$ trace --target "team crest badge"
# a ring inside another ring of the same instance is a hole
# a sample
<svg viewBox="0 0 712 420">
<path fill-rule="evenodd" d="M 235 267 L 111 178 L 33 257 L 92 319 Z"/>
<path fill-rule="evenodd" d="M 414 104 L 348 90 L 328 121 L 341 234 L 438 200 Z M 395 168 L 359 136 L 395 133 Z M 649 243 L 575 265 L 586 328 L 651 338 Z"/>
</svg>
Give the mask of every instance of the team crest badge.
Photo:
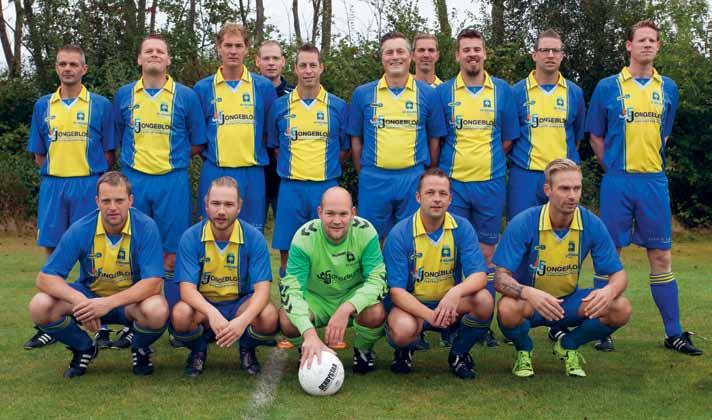
<svg viewBox="0 0 712 420">
<path fill-rule="evenodd" d="M 355 255 L 352 253 L 347 251 L 346 253 L 346 257 L 348 262 L 352 262 L 355 261 Z"/>
<path fill-rule="evenodd" d="M 160 111 L 164 113 L 167 113 L 168 111 L 168 104 L 164 103 L 161 103 L 160 106 Z"/>
<path fill-rule="evenodd" d="M 318 121 L 323 121 L 325 117 L 324 113 L 322 111 L 318 111 L 320 112 L 317 112 L 316 117 Z"/>
<path fill-rule="evenodd" d="M 576 246 L 574 242 L 572 241 L 570 241 L 568 245 L 568 252 L 572 253 L 576 251 Z"/>
<path fill-rule="evenodd" d="M 449 246 L 446 246 L 442 248 L 441 253 L 441 257 L 445 257 L 446 258 L 451 256 L 451 250 Z"/>
<path fill-rule="evenodd" d="M 246 93 L 242 95 L 242 99 L 243 103 L 250 103 L 251 101 L 251 95 L 248 93 Z"/>
<path fill-rule="evenodd" d="M 492 106 L 491 100 L 487 99 L 486 98 L 483 102 L 483 106 L 486 108 L 491 108 Z"/>
<path fill-rule="evenodd" d="M 235 255 L 231 253 L 229 253 L 226 257 L 226 263 L 230 265 L 234 265 L 235 263 Z"/>
<path fill-rule="evenodd" d="M 406 110 L 412 110 L 414 107 L 414 103 L 411 101 L 407 101 L 406 100 L 405 105 Z"/>
<path fill-rule="evenodd" d="M 85 113 L 83 112 L 78 112 L 76 115 L 77 120 L 80 121 L 84 121 L 85 119 Z"/>
<path fill-rule="evenodd" d="M 117 260 L 124 261 L 126 258 L 126 252 L 124 248 L 121 248 L 119 251 L 117 256 Z"/>
<path fill-rule="evenodd" d="M 556 105 L 559 107 L 564 107 L 564 102 L 563 98 L 559 97 L 557 97 L 556 101 Z"/>
</svg>

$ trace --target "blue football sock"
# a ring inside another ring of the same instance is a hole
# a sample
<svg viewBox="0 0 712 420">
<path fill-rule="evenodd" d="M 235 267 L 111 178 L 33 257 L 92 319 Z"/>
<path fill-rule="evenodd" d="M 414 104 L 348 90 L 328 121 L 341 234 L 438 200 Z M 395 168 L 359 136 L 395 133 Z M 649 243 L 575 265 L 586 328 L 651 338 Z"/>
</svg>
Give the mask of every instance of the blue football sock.
<svg viewBox="0 0 712 420">
<path fill-rule="evenodd" d="M 608 275 L 605 275 L 595 274 L 593 278 L 593 285 L 595 289 L 600 289 L 608 285 L 608 281 L 609 281 Z"/>
<path fill-rule="evenodd" d="M 677 283 L 672 272 L 658 274 L 650 274 L 650 288 L 654 300 L 662 317 L 666 335 L 668 337 L 682 335 L 682 328 L 680 322 L 680 316 Z"/>
<path fill-rule="evenodd" d="M 65 316 L 65 317 L 55 322 L 44 325 L 38 325 L 38 328 L 52 337 L 75 350 L 82 351 L 89 350 L 93 345 L 92 340 L 86 332 L 81 329 L 73 318 L 69 316 Z"/>
<path fill-rule="evenodd" d="M 255 348 L 260 345 L 265 345 L 270 341 L 274 340 L 274 334 L 278 331 L 275 331 L 271 334 L 261 334 L 255 331 L 255 330 L 251 324 L 248 327 L 239 339 L 240 348 L 245 349 L 251 349 Z"/>
<path fill-rule="evenodd" d="M 174 279 L 174 271 L 166 271 L 164 279 L 164 295 L 168 303 L 170 310 L 180 299 L 180 292 L 179 285 Z"/>
<path fill-rule="evenodd" d="M 132 325 L 135 334 L 132 343 L 132 349 L 146 348 L 155 342 L 162 335 L 166 328 L 165 326 L 161 328 L 157 329 L 151 329 L 144 327 L 140 326 L 135 320 Z"/>
<path fill-rule="evenodd" d="M 181 342 L 193 352 L 206 352 L 209 341 L 205 333 L 204 327 L 202 325 L 198 325 L 198 327 L 191 331 L 179 333 L 169 327 L 171 333 L 175 339 Z"/>
<path fill-rule="evenodd" d="M 601 339 L 611 335 L 611 334 L 618 329 L 604 324 L 597 318 L 584 320 L 579 327 L 575 328 L 575 329 L 562 337 L 561 344 L 564 349 L 571 350 L 576 350 L 582 345 L 588 342 Z"/>
<path fill-rule="evenodd" d="M 465 314 L 462 318 L 451 347 L 451 351 L 456 354 L 461 354 L 468 353 L 475 343 L 480 340 L 487 333 L 492 319 L 482 320 L 477 318 L 469 314 Z"/>
<path fill-rule="evenodd" d="M 506 328 L 500 324 L 500 328 L 504 336 L 510 340 L 514 345 L 517 351 L 526 351 L 531 352 L 533 348 L 533 342 L 529 336 L 530 324 L 529 320 L 525 319 L 521 324 L 513 328 Z"/>
</svg>

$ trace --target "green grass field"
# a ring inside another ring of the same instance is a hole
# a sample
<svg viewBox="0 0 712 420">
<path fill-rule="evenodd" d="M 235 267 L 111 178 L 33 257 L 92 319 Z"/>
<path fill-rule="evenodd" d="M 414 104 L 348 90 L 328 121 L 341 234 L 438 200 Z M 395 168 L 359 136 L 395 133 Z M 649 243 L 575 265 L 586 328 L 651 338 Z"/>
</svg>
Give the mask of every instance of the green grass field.
<svg viewBox="0 0 712 420">
<path fill-rule="evenodd" d="M 275 383 L 248 376 L 240 371 L 237 349 L 218 349 L 211 345 L 205 374 L 193 381 L 183 377 L 182 368 L 188 351 L 171 349 L 165 335 L 157 344 L 153 360 L 157 370 L 152 377 L 133 377 L 130 351 L 104 350 L 92 364 L 85 376 L 70 381 L 61 377 L 72 355 L 60 345 L 32 351 L 22 350 L 22 344 L 33 332 L 26 307 L 34 291 L 34 279 L 45 257 L 30 238 L 0 237 L 0 264 L 4 269 L 0 283 L 0 298 L 4 305 L 0 333 L 0 418 L 14 419 L 81 418 L 410 418 L 593 418 L 712 418 L 712 290 L 709 277 L 712 270 L 712 237 L 687 237 L 675 243 L 674 268 L 679 280 L 684 327 L 696 332 L 696 344 L 708 353 L 695 358 L 674 353 L 662 347 L 663 330 L 647 284 L 647 261 L 642 249 L 634 248 L 624 251 L 624 260 L 631 284 L 626 294 L 633 302 L 634 314 L 631 323 L 616 334 L 617 351 L 605 355 L 589 347 L 585 348 L 587 379 L 566 378 L 561 362 L 554 358 L 544 330 L 535 330 L 534 377 L 523 381 L 510 374 L 514 350 L 505 344 L 491 350 L 477 345 L 472 352 L 477 365 L 478 379 L 468 382 L 458 380 L 447 371 L 447 350 L 437 346 L 437 336 L 428 336 L 435 349 L 415 354 L 413 374 L 404 377 L 391 374 L 388 368 L 393 352 L 383 340 L 377 345 L 377 372 L 363 377 L 350 374 L 352 349 L 340 351 L 348 375 L 340 393 L 328 398 L 311 397 L 302 392 L 297 379 L 297 350 L 259 349 L 261 363 L 282 369 L 269 369 Z M 583 285 L 590 285 L 591 269 L 589 264 L 582 278 Z"/>
</svg>

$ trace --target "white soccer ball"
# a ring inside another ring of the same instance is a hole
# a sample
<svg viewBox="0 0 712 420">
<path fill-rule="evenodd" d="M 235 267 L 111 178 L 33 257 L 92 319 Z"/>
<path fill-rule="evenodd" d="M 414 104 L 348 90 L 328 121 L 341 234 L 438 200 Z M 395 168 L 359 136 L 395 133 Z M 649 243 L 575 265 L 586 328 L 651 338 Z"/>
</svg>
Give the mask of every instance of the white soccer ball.
<svg viewBox="0 0 712 420">
<path fill-rule="evenodd" d="M 315 355 L 312 361 L 311 368 L 307 368 L 306 365 L 300 367 L 298 374 L 300 384 L 306 393 L 316 396 L 326 396 L 334 394 L 342 387 L 344 380 L 344 369 L 343 365 L 337 356 L 327 351 L 322 351 L 321 356 L 321 364 L 318 363 Z"/>
</svg>

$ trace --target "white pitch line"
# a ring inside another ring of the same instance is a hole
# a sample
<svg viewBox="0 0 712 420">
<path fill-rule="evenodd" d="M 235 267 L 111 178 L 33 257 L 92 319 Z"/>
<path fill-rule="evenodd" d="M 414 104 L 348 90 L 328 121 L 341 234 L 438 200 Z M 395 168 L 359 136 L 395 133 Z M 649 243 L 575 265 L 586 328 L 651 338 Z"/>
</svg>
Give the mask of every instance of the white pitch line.
<svg viewBox="0 0 712 420">
<path fill-rule="evenodd" d="M 255 419 L 264 418 L 269 408 L 277 393 L 277 386 L 281 380 L 288 355 L 287 351 L 274 347 L 271 351 L 260 377 L 255 390 L 250 399 L 250 404 L 247 413 L 243 414 L 242 419 Z"/>
</svg>

